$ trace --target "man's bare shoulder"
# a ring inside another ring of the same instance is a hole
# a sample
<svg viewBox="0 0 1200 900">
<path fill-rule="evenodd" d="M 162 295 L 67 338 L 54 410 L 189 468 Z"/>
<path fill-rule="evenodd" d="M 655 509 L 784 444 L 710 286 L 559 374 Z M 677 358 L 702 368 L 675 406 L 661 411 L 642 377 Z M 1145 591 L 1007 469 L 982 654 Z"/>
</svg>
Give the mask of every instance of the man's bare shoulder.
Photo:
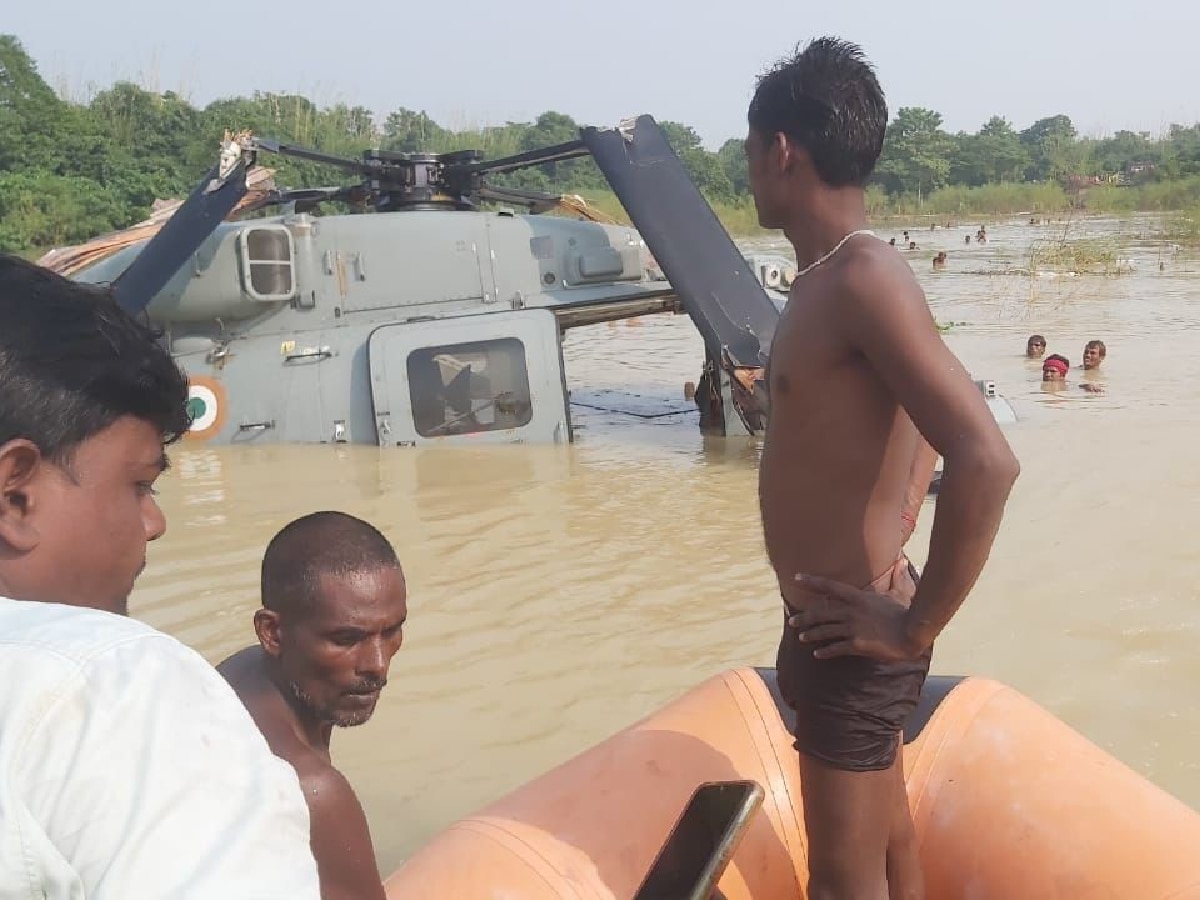
<svg viewBox="0 0 1200 900">
<path fill-rule="evenodd" d="M 252 714 L 257 719 L 264 700 L 278 693 L 270 679 L 261 648 L 257 645 L 252 645 L 231 655 L 217 665 L 216 670 L 230 685 Z"/>
<path fill-rule="evenodd" d="M 865 241 L 851 248 L 839 270 L 840 307 L 854 311 L 867 311 L 878 306 L 896 307 L 898 304 L 927 312 L 926 298 L 920 284 L 908 263 L 891 247 L 879 241 Z"/>
<path fill-rule="evenodd" d="M 322 759 L 314 753 L 310 753 L 295 765 L 302 789 L 314 815 L 319 810 L 324 814 L 336 816 L 340 813 L 361 811 L 361 805 L 349 781 L 336 767 Z"/>
<path fill-rule="evenodd" d="M 243 680 L 252 675 L 258 667 L 258 659 L 261 649 L 258 645 L 250 645 L 228 656 L 216 666 L 217 671 L 231 683 Z"/>
<path fill-rule="evenodd" d="M 858 244 L 842 261 L 837 273 L 833 316 L 841 331 L 854 345 L 881 340 L 888 342 L 899 340 L 914 352 L 942 342 L 923 290 L 908 263 L 892 247 L 877 241 Z"/>
<path fill-rule="evenodd" d="M 302 779 L 304 773 L 300 770 L 327 764 L 300 737 L 293 712 L 268 673 L 261 648 L 255 644 L 230 656 L 217 666 L 217 671 L 225 678 L 244 705 L 266 740 L 272 752 L 289 763 Z"/>
<path fill-rule="evenodd" d="M 366 816 L 358 797 L 344 775 L 333 766 L 322 761 L 320 765 L 314 764 L 305 771 L 298 770 L 302 789 L 309 806 L 313 849 L 321 876 L 323 896 L 332 900 L 350 899 L 382 900 L 384 894 Z"/>
</svg>

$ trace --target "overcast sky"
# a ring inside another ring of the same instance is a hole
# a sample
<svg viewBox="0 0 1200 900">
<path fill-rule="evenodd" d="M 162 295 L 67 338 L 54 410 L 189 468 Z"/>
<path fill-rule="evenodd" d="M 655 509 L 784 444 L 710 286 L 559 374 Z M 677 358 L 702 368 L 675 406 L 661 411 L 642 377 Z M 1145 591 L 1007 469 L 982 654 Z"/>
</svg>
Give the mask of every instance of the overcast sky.
<svg viewBox="0 0 1200 900">
<path fill-rule="evenodd" d="M 757 73 L 800 41 L 826 33 L 860 42 L 878 69 L 892 112 L 907 104 L 941 111 L 948 130 L 975 130 L 994 113 L 1004 115 L 1020 129 L 1043 116 L 1066 112 L 1084 134 L 1103 134 L 1126 128 L 1160 133 L 1171 123 L 1200 121 L 1200 0 L 1158 0 L 1122 4 L 1103 0 L 966 0 L 929 4 L 904 0 L 838 0 L 822 5 L 783 0 L 747 0 L 704 7 L 695 0 L 581 0 L 334 3 L 306 0 L 260 4 L 214 0 L 192 4 L 160 0 L 7 0 L 0 31 L 18 36 L 48 82 L 78 98 L 123 77 L 157 89 L 180 91 L 199 106 L 219 97 L 264 90 L 305 93 L 322 105 L 342 101 L 373 108 L 379 120 L 398 106 L 425 111 L 447 128 L 530 120 L 548 108 L 567 113 L 584 124 L 608 125 L 639 112 L 691 124 L 710 148 L 744 133 L 744 113 Z"/>
</svg>

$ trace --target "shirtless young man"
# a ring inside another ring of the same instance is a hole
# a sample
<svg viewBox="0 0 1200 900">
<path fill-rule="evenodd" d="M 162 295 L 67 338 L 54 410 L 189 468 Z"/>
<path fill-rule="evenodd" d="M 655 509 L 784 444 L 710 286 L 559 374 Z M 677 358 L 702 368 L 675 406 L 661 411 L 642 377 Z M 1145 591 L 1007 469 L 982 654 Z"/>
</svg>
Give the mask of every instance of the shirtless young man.
<svg viewBox="0 0 1200 900">
<path fill-rule="evenodd" d="M 772 409 L 760 467 L 760 501 L 766 547 L 783 595 L 786 620 L 776 660 L 780 689 L 799 717 L 796 734 L 808 838 L 811 900 L 923 896 L 923 884 L 901 767 L 900 734 L 926 677 L 934 640 L 965 598 L 986 561 L 1019 466 L 971 377 L 942 342 L 914 274 L 900 254 L 866 230 L 864 187 L 880 154 L 889 113 L 874 73 L 856 45 L 823 37 L 761 78 L 748 112 L 747 154 L 750 182 L 762 226 L 783 230 L 795 249 L 800 270 L 774 337 L 768 374 Z M 939 452 L 945 464 L 927 565 L 919 584 L 902 551 Z"/>
<path fill-rule="evenodd" d="M 317 512 L 293 521 L 273 538 L 264 554 L 261 579 L 262 607 L 253 616 L 258 642 L 226 659 L 218 667 L 250 712 L 274 753 L 294 766 L 310 810 L 312 850 L 317 862 L 323 900 L 385 900 L 365 813 L 347 779 L 332 765 L 330 751 L 331 728 L 361 725 L 372 716 L 394 655 L 400 649 L 407 614 L 406 585 L 399 560 L 387 539 L 368 523 L 340 512 Z"/>
</svg>

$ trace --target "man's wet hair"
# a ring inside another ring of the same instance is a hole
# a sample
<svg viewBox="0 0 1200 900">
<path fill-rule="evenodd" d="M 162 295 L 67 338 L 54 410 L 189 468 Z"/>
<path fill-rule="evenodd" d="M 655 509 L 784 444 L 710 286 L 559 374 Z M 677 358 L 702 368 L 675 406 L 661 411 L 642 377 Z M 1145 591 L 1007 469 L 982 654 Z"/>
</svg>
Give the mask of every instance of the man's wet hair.
<svg viewBox="0 0 1200 900">
<path fill-rule="evenodd" d="M 164 445 L 176 442 L 189 428 L 187 379 L 159 341 L 161 334 L 121 308 L 107 288 L 72 281 L 34 263 L 12 255 L 0 254 L 0 445 L 15 439 L 29 439 L 53 463 L 69 465 L 78 446 L 124 417 L 131 416 L 152 424 L 163 436 Z"/>
<path fill-rule="evenodd" d="M 1106 357 L 1106 347 L 1103 341 L 1098 339 L 1088 340 L 1085 346 L 1085 351 L 1095 348 L 1099 351 L 1101 357 Z"/>
<path fill-rule="evenodd" d="M 379 530 L 365 521 L 340 511 L 318 511 L 292 521 L 272 538 L 264 554 L 261 569 L 261 598 L 263 607 L 281 613 L 306 613 L 316 606 L 321 577 L 325 575 L 340 576 L 402 567 L 393 546 Z"/>
<path fill-rule="evenodd" d="M 1039 343 L 1044 346 L 1046 345 L 1046 340 L 1044 336 L 1040 334 L 1032 334 L 1027 341 L 1027 346 L 1035 343 Z"/>
<path fill-rule="evenodd" d="M 750 127 L 767 139 L 780 132 L 807 151 L 822 182 L 832 187 L 864 186 L 872 174 L 882 150 L 888 119 L 888 107 L 874 70 L 857 44 L 829 36 L 815 39 L 791 56 L 778 62 L 759 79 L 747 114 Z"/>
</svg>

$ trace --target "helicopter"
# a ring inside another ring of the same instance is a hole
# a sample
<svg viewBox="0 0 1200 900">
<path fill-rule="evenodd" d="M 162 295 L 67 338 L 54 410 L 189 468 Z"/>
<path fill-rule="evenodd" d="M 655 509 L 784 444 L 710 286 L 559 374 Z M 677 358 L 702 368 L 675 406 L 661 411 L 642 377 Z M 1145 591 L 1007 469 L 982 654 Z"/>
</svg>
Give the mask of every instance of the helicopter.
<svg viewBox="0 0 1200 900">
<path fill-rule="evenodd" d="M 611 127 L 584 126 L 574 141 L 487 161 L 474 149 L 436 154 L 368 150 L 357 160 L 242 133 L 226 133 L 217 162 L 151 237 L 70 265 L 62 254 L 45 262 L 82 281 L 109 284 L 120 305 L 155 322 L 188 380 L 191 424 L 186 440 L 211 444 L 279 443 L 359 443 L 406 447 L 442 443 L 570 443 L 574 433 L 561 343 L 566 329 L 656 313 L 688 314 L 704 339 L 705 357 L 695 396 L 704 434 L 761 436 L 770 411 L 762 374 L 792 272 L 786 257 L 741 254 L 651 116 L 641 115 Z M 634 225 L 548 215 L 564 197 L 491 184 L 486 177 L 591 154 Z M 318 188 L 250 190 L 264 151 L 324 163 L 358 176 L 351 184 Z M 991 382 L 977 382 L 1000 422 L 1016 419 Z M 323 203 L 348 205 L 352 212 L 313 215 Z"/>
</svg>

